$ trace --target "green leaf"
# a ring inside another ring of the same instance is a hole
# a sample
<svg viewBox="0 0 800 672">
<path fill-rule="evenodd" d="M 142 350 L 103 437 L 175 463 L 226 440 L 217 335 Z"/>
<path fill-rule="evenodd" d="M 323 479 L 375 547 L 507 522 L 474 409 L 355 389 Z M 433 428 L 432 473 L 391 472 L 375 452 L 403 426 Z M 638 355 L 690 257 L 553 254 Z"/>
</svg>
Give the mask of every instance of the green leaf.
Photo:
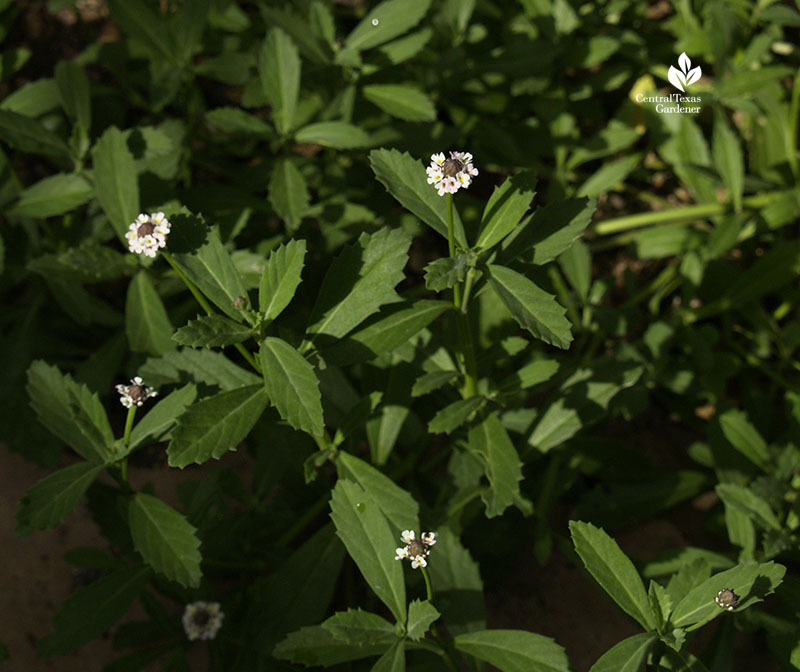
<svg viewBox="0 0 800 672">
<path fill-rule="evenodd" d="M 565 316 L 566 309 L 557 302 L 555 297 L 540 289 L 530 280 L 523 275 L 509 268 L 495 265 L 488 265 L 491 285 L 517 322 L 536 337 L 555 346 L 566 349 L 572 341 L 571 324 Z"/>
<path fill-rule="evenodd" d="M 734 610 L 740 611 L 762 600 L 766 595 L 771 594 L 782 581 L 786 568 L 773 562 L 768 563 L 740 565 L 714 575 L 693 589 L 676 605 L 672 615 L 672 624 L 677 627 L 684 627 L 716 617 L 724 611 L 715 602 L 716 594 L 723 589 L 730 589 L 740 597 L 739 604 Z"/>
<path fill-rule="evenodd" d="M 405 645 L 403 640 L 396 640 L 392 646 L 381 657 L 372 668 L 370 672 L 405 672 Z"/>
<path fill-rule="evenodd" d="M 371 495 L 383 514 L 396 531 L 415 530 L 419 528 L 419 505 L 407 491 L 401 488 L 391 479 L 370 464 L 344 451 L 339 451 L 336 460 L 340 478 L 346 478 L 356 483 Z"/>
<path fill-rule="evenodd" d="M 170 34 L 165 16 L 158 14 L 151 9 L 151 5 L 147 4 L 142 0 L 109 0 L 108 5 L 111 16 L 115 23 L 128 35 L 147 47 L 146 54 L 152 54 L 154 61 L 161 60 L 173 63 L 177 61 L 175 46 L 177 46 Z"/>
<path fill-rule="evenodd" d="M 377 149 L 370 152 L 370 164 L 377 178 L 398 202 L 442 236 L 447 239 L 448 220 L 447 199 L 439 196 L 435 188 L 427 182 L 425 167 L 407 153 L 402 153 L 396 150 Z M 454 208 L 454 234 L 457 244 L 464 249 L 468 248 L 465 233 L 458 212 Z"/>
<path fill-rule="evenodd" d="M 585 197 L 566 199 L 536 210 L 531 218 L 526 218 L 513 233 L 504 239 L 495 263 L 505 265 L 518 258 L 530 261 L 538 265 L 543 265 L 556 258 L 573 243 L 589 224 L 595 209 L 595 202 Z"/>
<path fill-rule="evenodd" d="M 31 405 L 42 424 L 71 447 L 77 453 L 89 461 L 108 461 L 110 456 L 108 451 L 114 440 L 113 434 L 105 411 L 96 394 L 91 393 L 86 386 L 75 382 L 68 374 L 61 374 L 57 367 L 51 366 L 40 360 L 33 362 L 28 370 L 28 382 L 27 389 Z"/>
<path fill-rule="evenodd" d="M 293 347 L 281 339 L 270 337 L 261 342 L 260 359 L 265 387 L 271 403 L 275 406 L 283 419 L 296 429 L 307 432 L 315 436 L 320 436 L 324 430 L 324 420 L 318 379 L 311 364 Z"/>
<path fill-rule="evenodd" d="M 645 588 L 639 575 L 630 559 L 622 552 L 617 544 L 605 531 L 590 524 L 578 521 L 570 521 L 570 530 L 575 549 L 587 569 L 606 592 L 621 608 L 647 630 L 655 630 L 655 623 Z"/>
<path fill-rule="evenodd" d="M 411 122 L 426 121 L 435 121 L 437 116 L 436 107 L 427 95 L 415 87 L 408 85 L 381 84 L 363 86 L 363 94 L 365 98 L 392 116 Z"/>
<path fill-rule="evenodd" d="M 606 163 L 586 180 L 577 192 L 576 196 L 594 198 L 622 184 L 642 159 L 642 154 L 636 153 L 617 160 Z"/>
<path fill-rule="evenodd" d="M 426 27 L 395 40 L 382 46 L 379 50 L 392 64 L 399 64 L 413 57 L 422 51 L 422 50 L 432 38 L 434 32 L 431 27 Z"/>
<path fill-rule="evenodd" d="M 366 50 L 382 44 L 404 33 L 422 20 L 430 7 L 430 0 L 387 0 L 378 5 L 367 14 L 346 38 L 344 48 L 349 49 Z"/>
<path fill-rule="evenodd" d="M 171 393 L 153 406 L 150 410 L 133 428 L 130 438 L 129 451 L 131 451 L 150 436 L 160 437 L 176 423 L 178 418 L 194 401 L 197 395 L 197 389 L 195 385 L 189 383 Z"/>
<path fill-rule="evenodd" d="M 749 421 L 745 413 L 738 410 L 729 410 L 719 417 L 720 426 L 725 437 L 735 448 L 757 466 L 765 470 L 770 461 L 770 454 L 768 446 L 757 430 Z"/>
<path fill-rule="evenodd" d="M 344 640 L 338 640 L 327 630 L 320 626 L 302 628 L 289 635 L 275 647 L 273 654 L 275 658 L 309 666 L 315 665 L 330 666 L 339 663 L 379 655 L 386 651 L 387 643 L 382 643 L 362 646 L 351 644 Z"/>
<path fill-rule="evenodd" d="M 453 642 L 456 649 L 489 663 L 503 672 L 569 672 L 569 663 L 563 648 L 551 639 L 534 633 L 518 630 L 485 630 L 476 632 L 462 634 L 455 637 Z"/>
<path fill-rule="evenodd" d="M 9 208 L 7 214 L 11 215 L 44 218 L 66 213 L 87 202 L 93 194 L 93 190 L 84 177 L 76 173 L 65 174 L 61 173 L 46 178 L 27 188 L 20 194 L 19 199 L 13 206 Z"/>
<path fill-rule="evenodd" d="M 406 636 L 413 641 L 417 641 L 424 637 L 433 622 L 435 622 L 440 616 L 438 610 L 428 601 L 413 600 L 409 605 L 408 620 L 406 628 Z"/>
<path fill-rule="evenodd" d="M 123 241 L 131 223 L 135 221 L 139 213 L 140 202 L 138 180 L 134 159 L 128 147 L 123 133 L 117 127 L 110 127 L 104 133 L 92 149 L 93 166 L 94 170 L 95 195 L 117 234 Z"/>
<path fill-rule="evenodd" d="M 591 285 L 592 276 L 591 271 L 591 254 L 588 246 L 581 239 L 577 239 L 572 246 L 559 255 L 558 262 L 571 286 L 582 300 L 586 301 Z"/>
<path fill-rule="evenodd" d="M 344 612 L 338 612 L 321 624 L 321 627 L 330 632 L 335 639 L 342 640 L 354 645 L 363 646 L 378 643 L 392 644 L 397 638 L 394 625 L 379 615 L 359 609 L 349 609 Z"/>
<path fill-rule="evenodd" d="M 475 395 L 452 403 L 437 412 L 433 419 L 428 424 L 428 431 L 433 434 L 444 433 L 449 433 L 461 426 L 474 412 L 483 406 L 485 402 L 485 398 L 479 395 Z"/>
<path fill-rule="evenodd" d="M 328 44 L 317 36 L 313 30 L 309 30 L 309 23 L 306 18 L 282 11 L 262 6 L 261 12 L 267 24 L 277 26 L 291 36 L 304 58 L 319 64 L 327 64 L 331 62 L 331 50 Z"/>
<path fill-rule="evenodd" d="M 485 472 L 491 486 L 482 496 L 486 507 L 486 515 L 491 518 L 502 514 L 507 507 L 513 504 L 515 497 L 520 496 L 519 483 L 522 479 L 522 464 L 515 448 L 496 413 L 491 413 L 471 429 L 468 436 L 468 448 L 482 457 L 485 465 Z"/>
<path fill-rule="evenodd" d="M 272 139 L 275 135 L 273 129 L 265 122 L 239 108 L 227 107 L 219 107 L 206 113 L 205 120 L 208 127 L 216 132 L 257 136 Z"/>
<path fill-rule="evenodd" d="M 62 139 L 47 129 L 38 121 L 7 110 L 0 110 L 0 138 L 12 147 L 26 153 L 34 153 L 65 160 L 69 160 L 70 150 Z"/>
<path fill-rule="evenodd" d="M 668 622 L 672 607 L 672 600 L 666 588 L 655 581 L 651 579 L 648 586 L 648 598 L 656 621 L 657 631 L 663 632 L 665 626 Z"/>
<path fill-rule="evenodd" d="M 716 486 L 716 491 L 726 506 L 730 506 L 748 515 L 753 521 L 765 529 L 780 530 L 781 526 L 779 520 L 767 501 L 746 487 L 733 483 L 722 483 Z"/>
<path fill-rule="evenodd" d="M 201 292 L 231 318 L 242 321 L 241 312 L 233 305 L 238 296 L 247 299 L 247 292 L 229 253 L 221 242 L 217 227 L 208 228 L 206 242 L 198 249 L 191 253 L 186 252 L 174 253 L 174 260 L 191 281 L 199 288 Z"/>
<path fill-rule="evenodd" d="M 129 263 L 129 256 L 107 247 L 90 241 L 78 247 L 71 247 L 58 254 L 45 254 L 30 261 L 27 265 L 28 269 L 41 275 L 46 278 L 56 275 L 66 280 L 82 283 L 94 283 L 115 280 L 125 275 L 131 274 L 136 267 Z"/>
<path fill-rule="evenodd" d="M 744 160 L 742 150 L 736 135 L 727 122 L 723 113 L 719 109 L 715 115 L 713 130 L 712 149 L 713 163 L 722 177 L 728 189 L 736 211 L 741 211 L 744 185 Z"/>
<path fill-rule="evenodd" d="M 411 396 L 416 397 L 422 396 L 438 389 L 450 382 L 460 377 L 460 372 L 453 370 L 447 370 L 445 371 L 434 371 L 424 375 L 417 379 L 412 389 Z"/>
<path fill-rule="evenodd" d="M 170 322 L 163 304 L 150 279 L 147 271 L 143 270 L 134 276 L 128 288 L 126 304 L 126 333 L 131 350 L 156 355 L 175 349 L 175 344 L 172 339 L 173 328 Z"/>
<path fill-rule="evenodd" d="M 198 587 L 201 577 L 201 555 L 199 551 L 200 541 L 196 535 L 196 529 L 188 522 L 184 516 L 159 499 L 143 492 L 139 492 L 132 498 L 129 508 L 129 524 L 135 547 L 147 563 L 160 573 L 186 587 Z"/>
<path fill-rule="evenodd" d="M 176 15 L 172 18 L 171 26 L 177 50 L 186 62 L 190 60 L 192 56 L 200 50 L 204 28 L 213 0 L 198 0 L 183 4 Z"/>
<path fill-rule="evenodd" d="M 384 228 L 373 234 L 363 233 L 355 244 L 346 247 L 332 263 L 325 276 L 312 312 L 307 333 L 317 336 L 324 335 L 339 339 L 385 304 L 400 300 L 393 288 L 405 278 L 403 271 L 407 261 L 411 238 L 404 230 Z"/>
<path fill-rule="evenodd" d="M 185 372 L 196 382 L 219 387 L 224 390 L 231 390 L 260 383 L 262 378 L 232 363 L 223 353 L 206 350 L 197 350 L 184 348 L 179 351 L 169 352 L 159 358 L 150 358 L 139 370 L 139 374 L 152 385 L 181 382 L 181 373 Z"/>
<path fill-rule="evenodd" d="M 331 501 L 331 516 L 339 536 L 367 582 L 376 594 L 392 612 L 398 622 L 403 623 L 406 618 L 406 597 L 402 563 L 394 559 L 394 550 L 398 545 L 386 519 L 372 496 L 357 484 L 348 480 L 338 480 Z"/>
<path fill-rule="evenodd" d="M 21 537 L 26 537 L 35 531 L 54 528 L 74 510 L 88 488 L 105 468 L 106 465 L 87 462 L 80 462 L 50 474 L 28 490 L 21 500 L 19 508 L 15 517 L 17 534 Z"/>
<path fill-rule="evenodd" d="M 73 61 L 60 61 L 56 66 L 54 72 L 60 98 L 65 111 L 71 119 L 81 125 L 87 133 L 91 130 L 91 113 L 89 81 L 83 69 Z"/>
<path fill-rule="evenodd" d="M 301 68 L 301 63 L 297 49 L 291 38 L 279 28 L 273 26 L 269 31 L 259 53 L 258 68 L 263 91 L 272 108 L 273 119 L 277 129 L 282 135 L 286 135 L 293 126 L 299 91 Z"/>
<path fill-rule="evenodd" d="M 37 656 L 45 659 L 70 652 L 99 637 L 118 621 L 128 610 L 130 606 L 145 586 L 150 575 L 149 568 L 137 565 L 123 567 L 87 586 L 81 587 L 65 600 L 53 620 L 53 632 L 39 640 L 37 647 Z"/>
<path fill-rule="evenodd" d="M 259 310 L 264 314 L 266 319 L 273 320 L 285 309 L 292 299 L 301 281 L 306 252 L 306 240 L 292 240 L 271 252 L 268 259 L 261 278 L 259 288 Z"/>
<path fill-rule="evenodd" d="M 0 109 L 16 113 L 31 118 L 38 117 L 57 108 L 60 104 L 59 90 L 54 79 L 42 78 L 25 84 L 0 101 Z"/>
<path fill-rule="evenodd" d="M 512 394 L 517 392 L 540 384 L 552 378 L 559 369 L 559 364 L 556 360 L 548 359 L 535 359 L 517 370 L 501 382 L 498 386 L 498 392 L 501 394 Z"/>
<path fill-rule="evenodd" d="M 361 127 L 342 121 L 325 121 L 311 124 L 304 127 L 295 133 L 295 141 L 299 143 L 315 144 L 338 149 L 347 149 L 365 147 L 372 143 L 369 136 Z"/>
<path fill-rule="evenodd" d="M 170 466 L 182 468 L 193 463 L 201 464 L 211 458 L 218 459 L 229 450 L 236 450 L 238 445 L 248 434 L 260 417 L 269 402 L 262 385 L 251 385 L 222 392 L 192 405 L 179 418 L 167 451 Z"/>
<path fill-rule="evenodd" d="M 618 643 L 605 653 L 591 668 L 588 672 L 639 672 L 644 664 L 651 649 L 657 638 L 654 633 L 640 633 Z"/>
<path fill-rule="evenodd" d="M 354 331 L 350 332 L 345 338 L 336 342 L 329 348 L 323 348 L 323 358 L 329 363 L 341 366 L 349 365 L 373 359 L 377 356 L 392 352 L 407 342 L 445 312 L 453 308 L 452 303 L 445 301 L 422 300 L 388 305 L 381 308 L 379 312 L 368 319 Z"/>
<path fill-rule="evenodd" d="M 223 316 L 222 315 L 199 316 L 194 320 L 190 320 L 185 326 L 178 329 L 172 336 L 172 340 L 179 344 L 194 347 L 223 347 L 247 340 L 254 332 L 253 328 L 233 321 Z"/>
<path fill-rule="evenodd" d="M 503 183 L 495 188 L 484 209 L 481 224 L 481 232 L 475 245 L 476 249 L 489 249 L 503 240 L 509 233 L 515 229 L 524 215 L 528 210 L 535 195 L 536 178 L 532 173 L 524 172 L 507 178 Z"/>
<path fill-rule="evenodd" d="M 463 281 L 469 268 L 467 254 L 460 254 L 454 257 L 446 257 L 435 260 L 429 263 L 425 268 L 425 282 L 426 288 L 436 292 L 451 288 L 459 282 Z"/>
<path fill-rule="evenodd" d="M 305 180 L 293 161 L 287 158 L 281 158 L 276 161 L 269 183 L 269 200 L 276 213 L 284 220 L 291 231 L 296 230 L 299 226 L 303 216 L 308 209 L 310 200 Z"/>
</svg>

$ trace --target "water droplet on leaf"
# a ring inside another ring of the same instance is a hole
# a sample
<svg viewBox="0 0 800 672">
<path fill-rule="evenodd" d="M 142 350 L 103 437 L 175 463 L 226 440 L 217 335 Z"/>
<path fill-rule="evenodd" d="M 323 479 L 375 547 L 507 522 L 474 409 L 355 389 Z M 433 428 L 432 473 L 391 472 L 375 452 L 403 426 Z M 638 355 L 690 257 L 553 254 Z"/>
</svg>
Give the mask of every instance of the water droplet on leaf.
<svg viewBox="0 0 800 672">
<path fill-rule="evenodd" d="M 366 508 L 364 503 L 362 502 L 360 502 L 356 504 L 356 507 L 359 512 L 363 512 L 365 509 Z"/>
<path fill-rule="evenodd" d="M 375 18 L 371 20 L 371 22 L 373 26 L 378 26 L 379 24 L 379 19 Z"/>
</svg>

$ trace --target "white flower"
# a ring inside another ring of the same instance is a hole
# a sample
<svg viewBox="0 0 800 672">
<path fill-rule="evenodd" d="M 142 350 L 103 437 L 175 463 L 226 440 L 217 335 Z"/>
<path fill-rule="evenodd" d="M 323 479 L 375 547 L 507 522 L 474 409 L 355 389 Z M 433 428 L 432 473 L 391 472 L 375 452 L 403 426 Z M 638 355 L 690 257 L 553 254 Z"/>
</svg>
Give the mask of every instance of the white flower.
<svg viewBox="0 0 800 672">
<path fill-rule="evenodd" d="M 221 611 L 219 603 L 199 601 L 186 605 L 182 620 L 187 637 L 191 642 L 198 639 L 207 640 L 213 640 L 221 626 L 224 615 Z"/>
<path fill-rule="evenodd" d="M 150 215 L 140 214 L 135 222 L 130 225 L 129 230 L 126 234 L 130 252 L 155 257 L 158 249 L 166 246 L 166 238 L 170 231 L 171 225 L 162 212 L 158 212 Z"/>
<path fill-rule="evenodd" d="M 410 559 L 412 568 L 427 567 L 427 562 L 426 557 L 430 555 L 430 547 L 436 543 L 434 532 L 421 533 L 420 539 L 417 539 L 413 530 L 404 530 L 401 535 L 401 539 L 406 545 L 405 547 L 396 549 L 395 560 Z"/>
<path fill-rule="evenodd" d="M 469 188 L 472 178 L 478 175 L 478 170 L 474 167 L 472 153 L 451 151 L 449 159 L 445 159 L 444 152 L 431 155 L 431 162 L 426 171 L 428 176 L 427 182 L 435 186 L 440 197 L 447 193 L 456 193 L 459 188 Z"/>
<path fill-rule="evenodd" d="M 141 378 L 137 376 L 131 380 L 131 384 L 127 386 L 121 384 L 116 386 L 116 390 L 121 396 L 120 403 L 128 409 L 134 405 L 141 407 L 148 398 L 157 396 L 158 393 L 151 387 L 145 387 Z"/>
</svg>

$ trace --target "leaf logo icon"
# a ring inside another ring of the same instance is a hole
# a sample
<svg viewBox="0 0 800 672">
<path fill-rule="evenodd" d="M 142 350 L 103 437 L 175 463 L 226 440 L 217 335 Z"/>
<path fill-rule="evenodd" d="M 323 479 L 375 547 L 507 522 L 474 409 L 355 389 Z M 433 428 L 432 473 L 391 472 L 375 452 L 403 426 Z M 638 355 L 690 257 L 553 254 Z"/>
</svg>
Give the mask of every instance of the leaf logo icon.
<svg viewBox="0 0 800 672">
<path fill-rule="evenodd" d="M 697 81 L 702 76 L 701 68 L 698 66 L 692 69 L 690 59 L 684 51 L 680 56 L 678 62 L 680 69 L 670 66 L 668 73 L 668 79 L 670 83 L 682 92 L 685 92 L 685 88 Z"/>
</svg>

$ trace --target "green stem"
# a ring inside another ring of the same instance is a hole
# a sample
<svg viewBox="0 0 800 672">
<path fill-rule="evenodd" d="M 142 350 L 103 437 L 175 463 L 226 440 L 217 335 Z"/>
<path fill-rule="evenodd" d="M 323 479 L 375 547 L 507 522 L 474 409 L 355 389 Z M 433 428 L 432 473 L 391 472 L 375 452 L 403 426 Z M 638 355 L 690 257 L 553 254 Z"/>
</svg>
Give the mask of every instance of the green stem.
<svg viewBox="0 0 800 672">
<path fill-rule="evenodd" d="M 184 283 L 193 295 L 197 301 L 209 316 L 215 314 L 214 310 L 206 299 L 195 285 L 185 274 L 175 262 L 170 253 L 162 249 L 162 254 Z M 261 374 L 261 367 L 250 352 L 240 343 L 235 343 L 234 346 L 257 373 Z"/>
<path fill-rule="evenodd" d="M 422 566 L 420 568 L 426 584 L 427 600 L 432 603 L 433 601 L 433 594 L 432 587 L 429 575 L 426 567 Z"/>
<path fill-rule="evenodd" d="M 453 195 L 451 192 L 448 196 L 448 248 L 450 258 L 455 258 L 454 219 L 453 213 L 454 209 Z M 454 304 L 456 309 L 460 310 L 462 305 L 461 296 L 461 287 L 457 282 L 453 289 L 454 297 Z"/>
<path fill-rule="evenodd" d="M 126 421 L 123 440 L 123 444 L 126 449 L 130 444 L 130 437 L 134 422 L 134 420 L 137 410 L 137 405 L 134 403 L 129 407 L 127 416 Z"/>
<path fill-rule="evenodd" d="M 600 235 L 607 235 L 655 224 L 687 222 L 700 219 L 704 219 L 734 211 L 731 203 L 707 203 L 669 210 L 640 213 L 617 218 L 599 223 L 594 227 L 594 232 Z M 761 208 L 782 195 L 783 192 L 770 192 L 770 193 L 754 195 L 743 200 L 743 208 L 752 210 Z"/>
</svg>

